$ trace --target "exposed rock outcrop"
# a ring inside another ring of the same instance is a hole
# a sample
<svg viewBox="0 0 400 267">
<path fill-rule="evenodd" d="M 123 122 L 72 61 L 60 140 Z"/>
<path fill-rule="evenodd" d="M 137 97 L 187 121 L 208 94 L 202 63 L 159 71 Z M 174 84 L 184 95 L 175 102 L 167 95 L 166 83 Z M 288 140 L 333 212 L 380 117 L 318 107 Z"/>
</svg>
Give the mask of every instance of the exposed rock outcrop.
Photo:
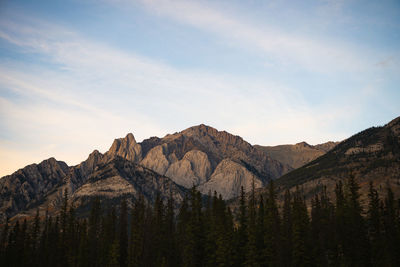
<svg viewBox="0 0 400 267">
<path fill-rule="evenodd" d="M 290 167 L 270 158 L 266 153 L 256 149 L 240 137 L 228 133 L 224 131 L 219 131 L 211 127 L 204 125 L 199 125 L 187 129 L 181 132 L 168 135 L 163 138 L 153 137 L 142 142 L 143 154 L 145 158 L 142 162 L 143 165 L 151 169 L 169 177 L 179 184 L 188 187 L 195 185 L 200 185 L 209 180 L 212 174 L 220 162 L 226 159 L 230 159 L 243 167 L 256 176 L 263 184 L 267 183 L 270 179 L 274 179 L 291 170 Z M 160 145 L 163 148 L 161 152 Z M 177 162 L 173 162 L 176 158 Z"/>
<path fill-rule="evenodd" d="M 165 155 L 164 149 L 165 150 L 166 149 L 166 145 L 158 145 L 150 150 L 149 153 L 147 153 L 146 157 L 142 160 L 141 164 L 146 167 L 162 175 L 164 175 L 166 172 L 168 168 L 170 163 Z"/>
<path fill-rule="evenodd" d="M 78 189 L 73 196 L 73 201 L 76 205 L 81 207 L 87 205 L 95 197 L 99 197 L 105 205 L 110 204 L 116 199 L 126 198 L 130 202 L 142 195 L 147 203 L 153 203 L 157 194 L 160 194 L 161 199 L 167 200 L 171 194 L 177 204 L 184 198 L 185 189 L 175 184 L 172 180 L 153 171 L 119 157 L 105 164 L 100 164 L 92 175 L 88 178 L 87 182 Z"/>
<path fill-rule="evenodd" d="M 199 185 L 207 181 L 211 173 L 211 166 L 207 156 L 205 153 L 198 150 L 193 150 L 186 153 L 182 160 L 176 162 L 170 165 L 165 175 L 170 178 L 175 182 L 187 188 L 189 188 L 195 185 Z"/>
<path fill-rule="evenodd" d="M 251 190 L 252 184 L 254 180 L 255 188 L 260 188 L 263 184 L 259 178 L 249 171 L 243 166 L 229 159 L 225 159 L 218 165 L 211 177 L 209 181 L 199 186 L 199 190 L 204 194 L 212 193 L 215 191 L 219 194 L 225 199 L 229 199 L 238 196 L 240 193 L 242 185 L 245 191 Z"/>
<path fill-rule="evenodd" d="M 130 161 L 134 162 L 138 162 L 142 160 L 142 150 L 140 144 L 136 143 L 136 141 L 132 133 L 130 133 L 124 138 L 115 139 L 110 149 L 106 152 L 104 156 L 106 160 L 110 160 L 116 156 L 118 156 Z"/>
<path fill-rule="evenodd" d="M 22 210 L 26 210 L 33 206 L 38 204 L 46 195 L 57 189 L 63 182 L 64 177 L 69 173 L 69 168 L 65 162 L 55 160 L 54 157 L 41 162 L 40 164 L 35 164 L 29 165 L 24 168 L 17 171 L 11 175 L 3 177 L 0 181 L 0 215 L 3 220 L 8 216 L 12 216 Z"/>
</svg>

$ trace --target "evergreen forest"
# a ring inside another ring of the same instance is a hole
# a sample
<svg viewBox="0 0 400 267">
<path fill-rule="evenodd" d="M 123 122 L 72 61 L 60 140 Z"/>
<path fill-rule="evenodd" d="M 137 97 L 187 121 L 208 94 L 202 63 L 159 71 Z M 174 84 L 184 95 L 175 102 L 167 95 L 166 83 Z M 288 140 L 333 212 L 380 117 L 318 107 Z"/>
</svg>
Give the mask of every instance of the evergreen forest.
<svg viewBox="0 0 400 267">
<path fill-rule="evenodd" d="M 29 220 L 15 220 L 2 226 L 0 236 L 0 266 L 122 266 L 304 266 L 400 266 L 400 199 L 396 200 L 389 186 L 384 196 L 380 196 L 371 183 L 369 188 L 368 203 L 360 203 L 359 186 L 351 176 L 345 183 L 337 182 L 335 190 L 335 197 L 330 199 L 325 190 L 314 197 L 311 203 L 306 203 L 300 189 L 295 192 L 286 191 L 282 205 L 278 205 L 276 191 L 272 182 L 268 185 L 268 193 L 264 195 L 255 194 L 254 189 L 247 194 L 242 190 L 239 203 L 233 212 L 222 198 L 215 193 L 205 197 L 193 187 L 180 205 L 179 210 L 175 210 L 174 200 L 171 196 L 166 202 L 157 196 L 153 205 L 146 204 L 142 196 L 135 200 L 133 206 L 129 208 L 126 200 L 122 200 L 118 206 L 104 210 L 99 199 L 94 199 L 91 205 L 90 215 L 85 218 L 79 217 L 74 206 L 69 204 L 68 193 L 65 191 L 62 207 L 56 216 L 39 216 L 39 210 L 35 217 Z"/>
</svg>

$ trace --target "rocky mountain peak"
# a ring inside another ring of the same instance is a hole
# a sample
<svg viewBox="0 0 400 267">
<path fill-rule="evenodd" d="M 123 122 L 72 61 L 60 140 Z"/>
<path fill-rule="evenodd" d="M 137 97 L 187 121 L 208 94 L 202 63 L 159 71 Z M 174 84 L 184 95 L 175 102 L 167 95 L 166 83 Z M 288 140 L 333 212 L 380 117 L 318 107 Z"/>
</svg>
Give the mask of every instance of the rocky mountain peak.
<svg viewBox="0 0 400 267">
<path fill-rule="evenodd" d="M 112 145 L 109 150 L 105 153 L 105 157 L 108 161 L 116 156 L 119 156 L 125 159 L 135 162 L 139 162 L 142 158 L 142 150 L 140 144 L 137 143 L 132 133 L 128 133 L 125 138 L 121 138 L 115 139 Z"/>
<path fill-rule="evenodd" d="M 68 166 L 65 162 L 61 161 L 57 161 L 54 157 L 51 157 L 51 158 L 44 160 L 40 163 L 36 165 L 37 164 L 33 164 L 36 168 L 40 168 L 45 169 L 52 172 L 52 171 L 56 171 L 60 170 L 64 172 L 67 172 L 68 170 Z M 30 165 L 27 167 L 31 166 L 33 165 Z"/>
<path fill-rule="evenodd" d="M 306 148 L 310 147 L 311 149 L 312 146 L 306 142 L 304 140 L 303 142 L 297 143 L 296 146 L 299 147 Z"/>
<path fill-rule="evenodd" d="M 179 135 L 182 135 L 186 137 L 191 137 L 207 145 L 210 145 L 210 143 L 218 144 L 218 143 L 226 145 L 235 146 L 241 150 L 248 151 L 252 151 L 252 146 L 244 140 L 239 136 L 231 134 L 225 131 L 219 131 L 213 127 L 202 124 L 191 127 L 179 133 Z"/>
<path fill-rule="evenodd" d="M 88 159 L 93 158 L 97 158 L 102 156 L 102 155 L 97 149 L 95 150 L 91 153 L 89 154 Z"/>
</svg>

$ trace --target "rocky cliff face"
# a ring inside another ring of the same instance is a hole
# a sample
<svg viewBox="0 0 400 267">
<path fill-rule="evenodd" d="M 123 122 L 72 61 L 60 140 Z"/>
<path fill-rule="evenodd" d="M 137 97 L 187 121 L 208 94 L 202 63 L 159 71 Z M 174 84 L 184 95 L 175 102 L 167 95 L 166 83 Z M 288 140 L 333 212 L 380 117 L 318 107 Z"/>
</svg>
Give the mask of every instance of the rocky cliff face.
<svg viewBox="0 0 400 267">
<path fill-rule="evenodd" d="M 104 157 L 108 160 L 113 158 L 116 156 L 118 156 L 130 161 L 137 162 L 141 161 L 142 159 L 142 150 L 140 145 L 136 143 L 136 141 L 132 133 L 129 133 L 125 138 L 115 139 L 110 149 L 105 153 Z"/>
<path fill-rule="evenodd" d="M 53 158 L 46 160 L 39 164 L 33 164 L 17 171 L 13 174 L 0 179 L 0 220 L 5 220 L 6 217 L 12 217 L 19 213 L 24 212 L 32 215 L 38 207 L 43 213 L 45 209 L 57 210 L 62 200 L 63 192 L 67 189 L 71 198 L 79 205 L 87 205 L 90 198 L 97 196 L 107 198 L 108 203 L 116 199 L 137 197 L 138 194 L 143 194 L 147 202 L 152 203 L 152 198 L 157 192 L 161 194 L 162 198 L 169 196 L 171 189 L 178 202 L 182 198 L 184 189 L 175 184 L 168 178 L 136 164 L 142 160 L 140 144 L 137 144 L 132 134 L 128 134 L 125 138 L 116 139 L 109 150 L 104 155 L 95 149 L 86 160 L 75 166 L 70 167 L 66 164 Z M 146 183 L 151 181 L 153 182 L 153 187 Z"/>
<path fill-rule="evenodd" d="M 243 187 L 245 191 L 251 190 L 253 181 L 255 188 L 259 188 L 263 186 L 263 182 L 255 175 L 244 167 L 244 166 L 233 161 L 229 159 L 225 159 L 220 162 L 210 178 L 207 182 L 199 186 L 199 191 L 204 194 L 213 193 L 215 191 L 220 194 L 226 199 L 230 199 L 240 195 L 241 187 Z"/>
<path fill-rule="evenodd" d="M 167 176 L 177 183 L 188 188 L 194 185 L 199 186 L 205 190 L 217 191 L 226 199 L 237 195 L 240 191 L 231 188 L 227 189 L 226 187 L 231 187 L 231 179 L 235 180 L 239 176 L 232 176 L 240 165 L 241 169 L 246 169 L 246 174 L 253 174 L 251 175 L 241 175 L 240 182 L 235 184 L 245 185 L 251 183 L 249 179 L 256 178 L 256 186 L 259 187 L 266 183 L 271 179 L 275 179 L 290 170 L 290 167 L 271 158 L 265 153 L 255 148 L 238 136 L 235 136 L 224 131 L 219 131 L 211 127 L 204 125 L 199 125 L 187 129 L 181 132 L 166 136 L 162 138 L 153 137 L 142 142 L 141 144 L 144 159 L 141 162 L 141 164 L 159 173 Z M 216 171 L 228 173 L 223 180 L 219 174 L 217 181 L 211 179 Z M 219 165 L 225 160 L 229 160 L 232 164 L 225 164 Z"/>
<path fill-rule="evenodd" d="M 313 146 L 306 143 L 306 142 L 303 142 L 293 145 L 263 146 L 256 145 L 255 147 L 260 150 L 263 151 L 272 158 L 284 164 L 289 165 L 292 169 L 296 169 L 302 166 L 323 155 L 330 150 L 336 146 L 339 142 L 329 142 Z"/>
<path fill-rule="evenodd" d="M 184 188 L 176 184 L 170 179 L 135 163 L 124 159 L 120 157 L 115 157 L 109 162 L 100 164 L 83 185 L 77 189 L 73 196 L 72 200 L 77 206 L 82 207 L 90 204 L 93 198 L 99 197 L 104 205 L 109 205 L 122 198 L 126 198 L 130 202 L 142 195 L 147 203 L 153 203 L 157 194 L 160 194 L 161 199 L 166 200 L 171 196 L 174 198 L 176 204 L 180 203 L 183 199 L 185 192 Z"/>
<path fill-rule="evenodd" d="M 51 158 L 43 161 L 39 164 L 35 164 L 29 165 L 24 168 L 17 171 L 11 175 L 3 177 L 0 181 L 0 219 L 4 220 L 8 216 L 12 216 L 20 211 L 29 209 L 31 207 L 39 204 L 45 196 L 51 193 L 59 187 L 63 182 L 64 177 L 69 173 L 69 168 L 66 163 Z"/>
<path fill-rule="evenodd" d="M 267 154 L 255 148 L 241 138 L 205 125 L 199 125 L 162 138 L 153 137 L 140 143 L 136 142 L 134 136 L 130 133 L 123 138 L 115 139 L 108 151 L 103 154 L 96 150 L 92 152 L 86 160 L 75 166 L 69 167 L 64 163 L 51 158 L 41 163 L 28 166 L 0 180 L 0 210 L 3 216 L 13 216 L 22 211 L 27 211 L 40 207 L 57 208 L 61 201 L 63 191 L 67 189 L 72 199 L 81 205 L 94 196 L 99 196 L 105 199 L 118 199 L 123 196 L 136 197 L 139 193 L 148 196 L 149 203 L 157 191 L 165 197 L 172 190 L 177 196 L 177 200 L 181 199 L 182 190 L 197 185 L 205 194 L 209 191 L 217 191 L 226 199 L 237 196 L 241 186 L 248 188 L 254 179 L 256 188 L 266 184 L 270 179 L 274 179 L 289 171 L 290 167 L 270 158 Z"/>
<path fill-rule="evenodd" d="M 192 150 L 187 152 L 183 158 L 174 162 L 169 166 L 167 171 L 165 175 L 170 178 L 178 184 L 182 185 L 188 189 L 194 185 L 198 185 L 202 184 L 206 182 L 210 176 L 211 172 L 211 165 L 208 159 L 207 154 L 198 150 Z"/>
</svg>

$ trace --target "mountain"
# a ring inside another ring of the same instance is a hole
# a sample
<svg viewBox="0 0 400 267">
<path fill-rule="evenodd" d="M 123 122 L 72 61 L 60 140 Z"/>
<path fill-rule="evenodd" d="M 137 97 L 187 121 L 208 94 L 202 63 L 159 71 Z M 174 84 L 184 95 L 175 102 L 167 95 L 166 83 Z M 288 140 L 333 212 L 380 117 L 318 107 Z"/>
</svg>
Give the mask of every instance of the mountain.
<svg viewBox="0 0 400 267">
<path fill-rule="evenodd" d="M 254 147 L 267 153 L 271 158 L 276 160 L 291 167 L 292 169 L 296 169 L 323 155 L 330 150 L 336 146 L 340 142 L 328 142 L 320 144 L 314 146 L 304 142 L 303 142 L 292 145 L 265 146 L 255 145 Z"/>
<path fill-rule="evenodd" d="M 139 195 L 142 195 L 146 203 L 153 203 L 159 193 L 161 198 L 166 201 L 171 196 L 174 198 L 176 206 L 182 201 L 186 190 L 182 187 L 176 184 L 170 179 L 142 166 L 118 156 L 109 161 L 100 163 L 88 178 L 85 183 L 80 186 L 73 194 L 72 200 L 80 209 L 84 209 L 91 204 L 93 198 L 98 197 L 102 200 L 102 206 L 110 206 L 114 204 L 118 204 L 122 198 L 128 199 L 128 203 L 133 204 L 131 201 L 137 199 Z"/>
<path fill-rule="evenodd" d="M 145 202 L 152 203 L 155 199 L 155 195 L 159 192 L 161 199 L 167 199 L 171 194 L 177 202 L 183 199 L 186 189 L 176 184 L 170 179 L 138 164 L 136 155 L 141 155 L 134 149 L 137 144 L 134 140 L 133 135 L 129 134 L 126 138 L 116 140 L 111 147 L 104 155 L 95 149 L 86 160 L 75 166 L 70 167 L 64 162 L 51 158 L 40 163 L 30 165 L 0 179 L 0 220 L 4 220 L 7 216 L 12 217 L 22 212 L 27 215 L 33 215 L 38 207 L 43 213 L 46 208 L 50 211 L 58 209 L 63 197 L 63 193 L 67 188 L 72 201 L 78 209 L 84 210 L 95 196 L 101 198 L 103 207 L 119 201 L 121 198 L 134 199 L 143 194 Z"/>
<path fill-rule="evenodd" d="M 26 210 L 41 203 L 44 198 L 55 191 L 63 183 L 64 179 L 69 173 L 69 168 L 66 163 L 51 158 L 38 164 L 29 165 L 24 168 L 17 171 L 13 174 L 0 179 L 0 215 L 4 221 L 5 216 L 13 216 L 20 211 Z"/>
<path fill-rule="evenodd" d="M 241 185 L 248 190 L 254 178 L 256 187 L 260 187 L 266 184 L 269 180 L 277 178 L 292 169 L 290 167 L 275 160 L 270 157 L 265 153 L 255 148 L 240 137 L 228 133 L 224 131 L 219 131 L 211 127 L 202 124 L 202 125 L 192 127 L 178 133 L 168 135 L 163 138 L 154 137 L 144 140 L 141 144 L 143 159 L 140 164 L 170 178 L 175 182 L 188 188 L 195 184 L 202 193 L 206 194 L 210 191 L 216 191 L 221 194 L 223 198 L 228 199 L 239 195 Z"/>
<path fill-rule="evenodd" d="M 293 190 L 297 187 L 301 188 L 309 199 L 326 185 L 328 193 L 332 195 L 337 181 L 346 179 L 352 174 L 361 186 L 360 192 L 364 200 L 367 194 L 369 181 L 372 181 L 378 192 L 384 195 L 384 193 L 389 184 L 396 195 L 400 195 L 400 116 L 382 127 L 373 127 L 365 130 L 341 142 L 325 154 L 303 166 L 287 174 L 276 180 L 276 186 L 282 191 L 286 189 Z"/>
<path fill-rule="evenodd" d="M 119 138 L 114 140 L 109 150 L 103 154 L 96 150 L 91 153 L 86 160 L 75 166 L 69 166 L 65 163 L 51 158 L 38 164 L 33 164 L 28 166 L 0 179 L 0 212 L 3 220 L 7 216 L 14 216 L 22 212 L 33 213 L 38 206 L 43 210 L 47 208 L 56 210 L 62 200 L 62 195 L 66 188 L 70 195 L 70 199 L 79 207 L 85 207 L 93 197 L 100 197 L 104 203 L 112 203 L 121 198 L 135 199 L 139 194 L 144 195 L 146 201 L 151 203 L 158 192 L 165 200 L 171 193 L 179 203 L 187 189 L 195 185 L 204 194 L 215 191 L 219 193 L 226 199 L 238 196 L 242 185 L 247 191 L 253 182 L 258 189 L 266 184 L 269 180 L 278 178 L 292 168 L 271 158 L 265 153 L 255 148 L 240 137 L 213 128 L 205 125 L 199 125 L 187 129 L 181 132 L 167 135 L 163 138 L 151 137 L 138 144 L 131 132 L 123 138 Z"/>
</svg>

